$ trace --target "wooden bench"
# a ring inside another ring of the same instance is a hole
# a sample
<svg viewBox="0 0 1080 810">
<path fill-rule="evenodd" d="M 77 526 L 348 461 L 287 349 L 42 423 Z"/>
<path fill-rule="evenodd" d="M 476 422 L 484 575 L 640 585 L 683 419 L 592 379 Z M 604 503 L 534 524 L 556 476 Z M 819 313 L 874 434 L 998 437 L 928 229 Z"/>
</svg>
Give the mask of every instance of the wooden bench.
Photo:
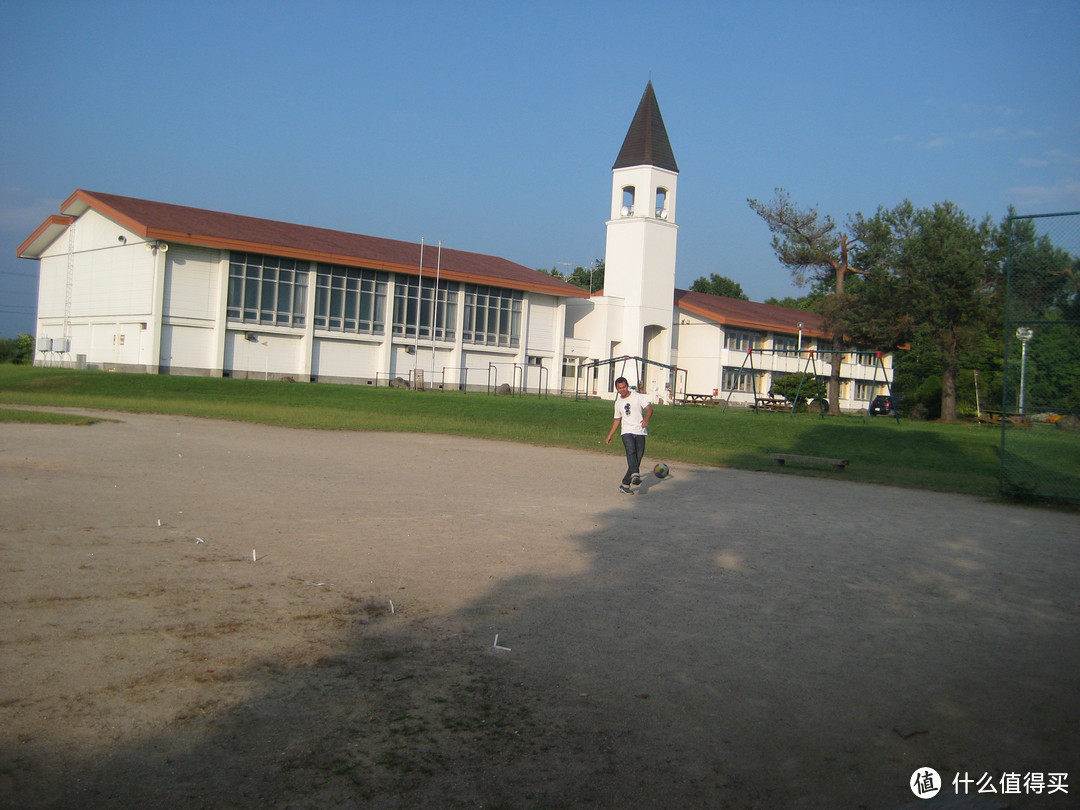
<svg viewBox="0 0 1080 810">
<path fill-rule="evenodd" d="M 807 464 L 825 465 L 830 466 L 836 471 L 843 471 L 850 461 L 846 459 L 838 459 L 790 454 L 774 453 L 770 456 L 776 464 L 782 466 L 789 461 L 796 463 Z"/>
<path fill-rule="evenodd" d="M 755 397 L 755 403 L 753 407 L 754 410 L 785 411 L 790 409 L 790 405 L 786 399 L 782 397 Z"/>
</svg>

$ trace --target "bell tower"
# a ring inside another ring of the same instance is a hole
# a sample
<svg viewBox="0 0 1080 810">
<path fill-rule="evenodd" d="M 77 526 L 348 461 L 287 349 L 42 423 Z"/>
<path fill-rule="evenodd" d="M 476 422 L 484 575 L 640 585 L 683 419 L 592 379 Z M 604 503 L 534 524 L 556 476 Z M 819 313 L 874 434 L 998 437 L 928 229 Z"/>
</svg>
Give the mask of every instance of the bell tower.
<svg viewBox="0 0 1080 810">
<path fill-rule="evenodd" d="M 621 334 L 611 334 L 613 355 L 640 356 L 659 363 L 670 364 L 673 315 L 677 234 L 676 214 L 678 169 L 650 80 L 645 90 L 613 167 L 611 210 L 606 232 L 604 296 L 622 299 L 623 316 Z M 648 375 L 647 388 L 652 391 L 657 380 L 666 380 L 666 373 L 654 368 Z"/>
</svg>

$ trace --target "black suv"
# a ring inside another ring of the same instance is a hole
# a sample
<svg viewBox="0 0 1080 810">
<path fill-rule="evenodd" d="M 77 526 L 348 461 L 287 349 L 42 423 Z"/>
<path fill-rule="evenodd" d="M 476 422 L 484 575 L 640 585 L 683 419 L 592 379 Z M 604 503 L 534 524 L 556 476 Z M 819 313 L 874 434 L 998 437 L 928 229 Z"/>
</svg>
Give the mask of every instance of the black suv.
<svg viewBox="0 0 1080 810">
<path fill-rule="evenodd" d="M 899 414 L 901 400 L 900 397 L 892 395 L 878 395 L 873 400 L 869 406 L 869 415 L 876 415 L 882 414 L 889 415 L 893 412 Z"/>
</svg>

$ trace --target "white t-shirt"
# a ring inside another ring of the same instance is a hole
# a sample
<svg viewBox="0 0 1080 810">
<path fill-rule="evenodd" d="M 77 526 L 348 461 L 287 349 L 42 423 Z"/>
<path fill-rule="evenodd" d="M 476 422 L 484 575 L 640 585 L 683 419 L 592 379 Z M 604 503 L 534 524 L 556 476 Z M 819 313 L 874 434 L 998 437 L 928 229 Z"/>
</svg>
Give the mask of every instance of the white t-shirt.
<svg viewBox="0 0 1080 810">
<path fill-rule="evenodd" d="M 647 429 L 642 423 L 644 409 L 650 405 L 649 400 L 645 395 L 632 390 L 625 399 L 616 394 L 614 408 L 614 419 L 621 419 L 621 434 L 649 435 Z"/>
</svg>

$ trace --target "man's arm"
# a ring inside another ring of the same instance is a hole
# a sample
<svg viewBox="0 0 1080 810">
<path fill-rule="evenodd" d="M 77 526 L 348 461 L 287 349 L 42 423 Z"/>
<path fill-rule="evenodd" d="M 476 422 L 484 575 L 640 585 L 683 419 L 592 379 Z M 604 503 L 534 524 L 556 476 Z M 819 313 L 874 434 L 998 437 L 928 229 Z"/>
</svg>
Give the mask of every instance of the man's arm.
<svg viewBox="0 0 1080 810">
<path fill-rule="evenodd" d="M 610 445 L 613 437 L 621 425 L 621 419 L 617 418 L 613 422 L 611 429 L 606 439 L 605 443 Z"/>
</svg>

